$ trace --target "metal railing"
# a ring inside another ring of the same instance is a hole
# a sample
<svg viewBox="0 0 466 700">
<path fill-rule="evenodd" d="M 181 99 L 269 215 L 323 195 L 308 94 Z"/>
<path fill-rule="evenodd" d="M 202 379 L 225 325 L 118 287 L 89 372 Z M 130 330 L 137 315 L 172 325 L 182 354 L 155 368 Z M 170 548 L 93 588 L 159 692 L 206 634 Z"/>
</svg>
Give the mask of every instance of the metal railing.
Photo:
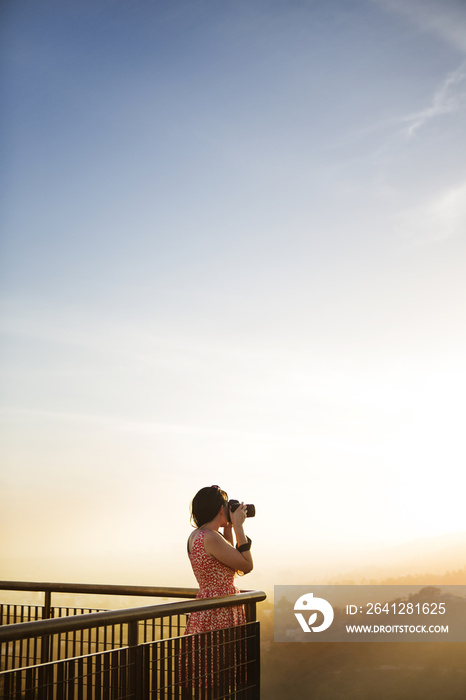
<svg viewBox="0 0 466 700">
<path fill-rule="evenodd" d="M 196 595 L 197 589 L 58 584 L 28 584 L 20 582 L 0 582 L 0 589 L 45 592 L 44 606 L 20 606 L 22 611 L 15 611 L 17 621 L 0 627 L 0 644 L 2 663 L 0 675 L 0 699 L 5 700 L 21 699 L 32 700 L 105 700 L 183 698 L 260 698 L 260 667 L 259 624 L 256 620 L 256 603 L 265 599 L 265 593 L 258 591 L 243 591 L 237 595 L 198 600 L 185 600 Z M 83 608 L 52 608 L 51 597 L 52 592 L 155 596 L 186 599 L 179 602 L 107 611 L 83 612 Z M 187 617 L 191 612 L 241 604 L 245 605 L 247 624 L 235 627 L 192 635 L 183 635 Z M 8 608 L 6 619 L 13 612 Z"/>
</svg>

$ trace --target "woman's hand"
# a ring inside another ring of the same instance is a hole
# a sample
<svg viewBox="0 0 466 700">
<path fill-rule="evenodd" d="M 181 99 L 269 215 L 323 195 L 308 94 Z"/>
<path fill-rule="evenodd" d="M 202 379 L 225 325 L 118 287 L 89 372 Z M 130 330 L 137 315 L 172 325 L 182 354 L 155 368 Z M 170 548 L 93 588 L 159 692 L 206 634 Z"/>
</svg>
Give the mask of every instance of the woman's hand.
<svg viewBox="0 0 466 700">
<path fill-rule="evenodd" d="M 246 519 L 247 515 L 247 506 L 243 503 L 241 503 L 234 512 L 230 512 L 230 518 L 234 529 L 237 530 L 237 528 L 241 527 Z"/>
<path fill-rule="evenodd" d="M 213 557 L 231 568 L 248 574 L 253 568 L 253 562 L 251 553 L 249 550 L 241 552 L 234 547 L 231 534 L 231 526 L 224 528 L 224 536 L 222 537 L 218 532 L 207 530 L 204 535 L 204 547 L 207 553 Z M 246 518 L 247 508 L 242 502 L 235 511 L 229 513 L 230 520 L 235 533 L 237 543 L 239 546 L 247 543 L 248 539 L 243 530 L 243 524 Z"/>
</svg>

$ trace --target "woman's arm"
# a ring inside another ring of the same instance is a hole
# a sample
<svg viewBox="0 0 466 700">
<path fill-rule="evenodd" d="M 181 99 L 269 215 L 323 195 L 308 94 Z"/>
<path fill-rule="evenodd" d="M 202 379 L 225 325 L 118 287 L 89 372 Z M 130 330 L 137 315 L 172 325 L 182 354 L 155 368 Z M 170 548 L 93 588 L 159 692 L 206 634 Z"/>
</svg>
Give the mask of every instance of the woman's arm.
<svg viewBox="0 0 466 700">
<path fill-rule="evenodd" d="M 237 549 L 228 541 L 218 533 L 214 531 L 206 531 L 204 535 L 204 546 L 207 553 L 224 564 L 235 570 L 249 573 L 253 568 L 253 562 L 250 550 L 241 552 Z M 248 543 L 248 539 L 243 530 L 243 523 L 246 517 L 246 508 L 242 503 L 231 516 L 232 526 L 235 532 L 236 540 L 238 546 Z"/>
<path fill-rule="evenodd" d="M 232 545 L 234 544 L 233 539 L 233 527 L 231 523 L 228 524 L 228 525 L 223 528 L 223 534 L 225 539 Z"/>
</svg>

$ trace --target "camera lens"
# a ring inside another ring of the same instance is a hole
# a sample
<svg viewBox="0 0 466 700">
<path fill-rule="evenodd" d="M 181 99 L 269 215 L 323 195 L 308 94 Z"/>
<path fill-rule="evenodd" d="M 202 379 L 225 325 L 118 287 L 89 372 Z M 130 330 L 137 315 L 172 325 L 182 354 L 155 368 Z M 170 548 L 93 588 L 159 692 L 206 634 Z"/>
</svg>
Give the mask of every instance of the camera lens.
<svg viewBox="0 0 466 700">
<path fill-rule="evenodd" d="M 255 517 L 255 508 L 254 504 L 245 504 L 246 506 L 246 517 Z M 239 507 L 240 503 L 237 499 L 233 499 L 228 502 L 228 503 L 230 510 L 231 513 L 235 512 L 238 507 Z"/>
</svg>

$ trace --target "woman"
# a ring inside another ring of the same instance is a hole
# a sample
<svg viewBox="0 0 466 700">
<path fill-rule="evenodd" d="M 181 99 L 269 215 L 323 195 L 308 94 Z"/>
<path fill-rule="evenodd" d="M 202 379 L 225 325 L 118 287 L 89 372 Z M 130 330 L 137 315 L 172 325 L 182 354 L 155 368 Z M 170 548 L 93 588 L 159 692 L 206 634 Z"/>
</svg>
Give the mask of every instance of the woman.
<svg viewBox="0 0 466 700">
<path fill-rule="evenodd" d="M 251 550 L 251 540 L 245 535 L 243 527 L 247 509 L 244 504 L 239 505 L 234 512 L 230 511 L 227 494 L 216 486 L 202 488 L 193 499 L 191 507 L 192 519 L 197 527 L 188 539 L 188 555 L 196 578 L 199 584 L 199 592 L 195 598 L 202 599 L 238 593 L 234 580 L 237 572 L 248 573 L 253 569 Z M 241 634 L 232 634 L 230 643 L 212 641 L 206 642 L 205 636 L 196 637 L 200 645 L 204 645 L 204 654 L 192 654 L 187 656 L 186 668 L 190 677 L 196 676 L 199 680 L 199 685 L 205 685 L 209 675 L 211 685 L 230 685 L 237 682 L 235 672 L 231 670 L 236 666 L 240 666 L 244 653 L 241 647 Z M 218 608 L 191 613 L 185 631 L 186 635 L 198 634 L 243 625 L 247 622 L 242 605 L 223 608 Z M 214 647 L 213 653 L 207 654 L 206 645 Z M 233 544 L 233 531 L 236 539 L 236 548 Z M 211 681 L 216 673 L 216 684 Z M 223 528 L 223 535 L 218 531 Z"/>
</svg>

